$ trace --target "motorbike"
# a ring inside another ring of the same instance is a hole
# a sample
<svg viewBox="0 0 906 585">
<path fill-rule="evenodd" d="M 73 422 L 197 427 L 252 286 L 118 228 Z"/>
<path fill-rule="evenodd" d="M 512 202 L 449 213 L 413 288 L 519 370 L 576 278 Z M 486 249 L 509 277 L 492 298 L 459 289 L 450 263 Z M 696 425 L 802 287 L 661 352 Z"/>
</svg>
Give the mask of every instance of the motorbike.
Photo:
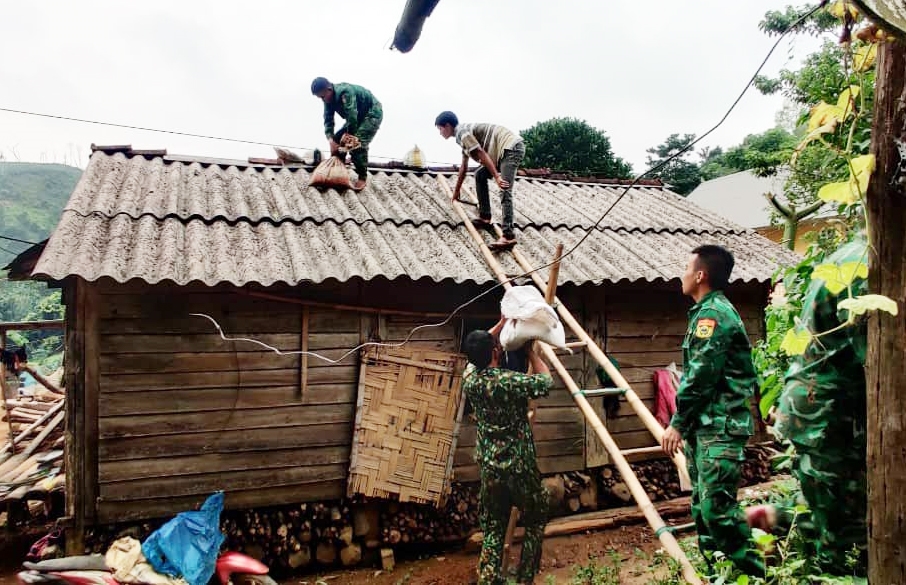
<svg viewBox="0 0 906 585">
<path fill-rule="evenodd" d="M 17 574 L 17 579 L 20 585 L 124 585 L 115 579 L 107 567 L 103 556 L 95 555 L 86 555 L 52 559 L 33 563 L 27 562 L 23 563 L 24 570 Z M 216 562 L 214 578 L 221 585 L 278 585 L 269 575 L 268 567 L 256 559 L 237 552 L 225 552 L 220 555 Z"/>
</svg>

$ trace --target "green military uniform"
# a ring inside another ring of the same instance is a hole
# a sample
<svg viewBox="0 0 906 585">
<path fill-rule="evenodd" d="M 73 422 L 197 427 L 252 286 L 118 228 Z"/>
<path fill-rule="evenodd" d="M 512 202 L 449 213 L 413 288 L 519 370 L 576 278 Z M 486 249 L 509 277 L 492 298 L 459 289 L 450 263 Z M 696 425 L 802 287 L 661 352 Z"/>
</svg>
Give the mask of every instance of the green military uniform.
<svg viewBox="0 0 906 585">
<path fill-rule="evenodd" d="M 751 356 L 751 348 L 742 320 L 722 291 L 711 291 L 689 310 L 689 327 L 683 343 L 684 373 L 677 395 L 677 410 L 670 423 L 685 440 L 689 474 L 693 484 L 692 513 L 698 533 L 700 549 L 704 552 L 721 551 L 742 570 L 756 574 L 763 574 L 763 561 L 753 549 L 750 530 L 736 497 L 746 442 L 753 433 L 753 422 L 750 406 L 757 383 Z"/>
<path fill-rule="evenodd" d="M 478 370 L 470 364 L 463 375 L 463 389 L 473 409 L 477 425 L 476 459 L 480 473 L 480 523 L 484 537 L 479 569 L 479 584 L 501 584 L 507 581 L 500 573 L 505 534 L 512 506 L 521 509 L 525 532 L 517 578 L 522 583 L 531 583 L 540 567 L 542 538 L 547 516 L 548 499 L 541 482 L 531 428 L 527 417 L 529 400 L 547 395 L 553 381 L 549 374 L 529 375 L 494 367 Z"/>
<path fill-rule="evenodd" d="M 381 104 L 370 91 L 363 87 L 347 83 L 337 83 L 333 85 L 334 92 L 332 100 L 324 104 L 324 125 L 325 133 L 328 139 L 332 138 L 339 144 L 343 135 L 347 133 L 357 137 L 361 142 L 361 147 L 352 151 L 351 155 L 354 167 L 360 179 L 367 179 L 368 148 L 381 124 L 383 115 Z M 334 133 L 334 117 L 335 113 L 345 119 L 346 123 L 340 130 Z"/>
<path fill-rule="evenodd" d="M 817 560 L 823 570 L 840 574 L 850 572 L 845 563 L 847 553 L 855 546 L 864 554 L 867 542 L 866 423 L 866 384 L 864 371 L 867 337 L 866 322 L 862 320 L 810 343 L 805 353 L 793 361 L 786 375 L 784 389 L 779 400 L 777 431 L 794 445 L 793 473 L 800 483 L 802 494 L 810 509 L 810 516 L 798 520 L 799 526 L 815 543 Z M 806 291 L 800 316 L 801 323 L 814 333 L 830 331 L 847 321 L 847 311 L 838 309 L 839 300 L 868 293 L 866 280 L 858 277 L 849 288 L 835 295 L 826 288 L 823 280 L 813 280 Z M 827 259 L 828 263 L 864 262 L 866 245 L 863 239 L 845 245 Z"/>
</svg>

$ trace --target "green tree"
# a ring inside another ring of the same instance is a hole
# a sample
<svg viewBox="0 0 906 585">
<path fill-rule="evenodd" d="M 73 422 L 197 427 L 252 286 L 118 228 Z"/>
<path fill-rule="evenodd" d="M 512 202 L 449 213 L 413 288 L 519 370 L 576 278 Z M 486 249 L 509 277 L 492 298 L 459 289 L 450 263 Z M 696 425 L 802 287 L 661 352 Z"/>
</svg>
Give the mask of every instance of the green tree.
<svg viewBox="0 0 906 585">
<path fill-rule="evenodd" d="M 647 161 L 649 170 L 645 175 L 658 178 L 675 192 L 684 196 L 691 192 L 702 180 L 698 165 L 689 160 L 692 154 L 691 148 L 656 170 L 652 170 L 669 158 L 686 149 L 695 139 L 695 134 L 670 134 L 663 144 L 647 149 L 649 155 Z"/>
<path fill-rule="evenodd" d="M 570 172 L 579 175 L 587 175 L 591 174 L 620 179 L 631 178 L 632 167 L 622 159 L 614 155 L 609 138 L 604 131 L 595 128 L 583 120 L 572 118 L 554 118 L 536 124 L 530 128 L 521 132 L 525 145 L 526 153 L 523 165 L 526 168 L 549 168 L 553 170 Z"/>
<path fill-rule="evenodd" d="M 717 148 L 708 151 L 708 156 L 703 158 L 700 170 L 702 180 L 708 180 L 729 174 L 751 169 L 756 175 L 763 176 L 774 175 L 779 167 L 788 164 L 798 140 L 793 134 L 780 127 L 757 134 L 747 135 L 742 143 L 723 151 Z"/>
</svg>

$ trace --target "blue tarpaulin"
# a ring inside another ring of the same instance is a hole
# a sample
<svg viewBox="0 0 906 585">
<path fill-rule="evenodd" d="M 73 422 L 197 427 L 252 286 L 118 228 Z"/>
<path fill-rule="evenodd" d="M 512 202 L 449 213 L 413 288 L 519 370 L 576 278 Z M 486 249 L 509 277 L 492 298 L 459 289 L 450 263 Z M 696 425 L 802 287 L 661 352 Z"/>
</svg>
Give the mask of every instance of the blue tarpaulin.
<svg viewBox="0 0 906 585">
<path fill-rule="evenodd" d="M 206 500 L 200 510 L 183 512 L 179 514 L 149 536 L 142 545 L 142 552 L 154 569 L 161 573 L 176 577 L 182 577 L 191 585 L 206 585 L 214 573 L 219 550 L 225 538 L 219 527 L 220 515 L 223 508 L 224 496 L 222 492 L 217 492 Z"/>
</svg>

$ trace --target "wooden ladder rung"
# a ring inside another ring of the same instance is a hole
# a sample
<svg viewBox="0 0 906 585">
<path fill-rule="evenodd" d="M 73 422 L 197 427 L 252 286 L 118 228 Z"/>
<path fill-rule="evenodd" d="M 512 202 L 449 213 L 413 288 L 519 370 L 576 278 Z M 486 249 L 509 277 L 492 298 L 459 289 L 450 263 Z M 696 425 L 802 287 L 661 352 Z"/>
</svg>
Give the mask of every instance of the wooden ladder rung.
<svg viewBox="0 0 906 585">
<path fill-rule="evenodd" d="M 565 344 L 566 349 L 567 348 L 573 348 L 584 347 L 588 346 L 586 341 L 575 341 L 573 342 L 569 342 Z"/>
<path fill-rule="evenodd" d="M 662 452 L 662 446 L 653 446 L 651 447 L 637 448 L 621 450 L 621 454 L 625 457 L 632 455 L 636 455 L 653 453 Z"/>
<path fill-rule="evenodd" d="M 599 389 L 580 390 L 578 393 L 586 397 L 609 396 L 615 396 L 625 395 L 628 390 L 627 388 L 601 388 Z"/>
</svg>

